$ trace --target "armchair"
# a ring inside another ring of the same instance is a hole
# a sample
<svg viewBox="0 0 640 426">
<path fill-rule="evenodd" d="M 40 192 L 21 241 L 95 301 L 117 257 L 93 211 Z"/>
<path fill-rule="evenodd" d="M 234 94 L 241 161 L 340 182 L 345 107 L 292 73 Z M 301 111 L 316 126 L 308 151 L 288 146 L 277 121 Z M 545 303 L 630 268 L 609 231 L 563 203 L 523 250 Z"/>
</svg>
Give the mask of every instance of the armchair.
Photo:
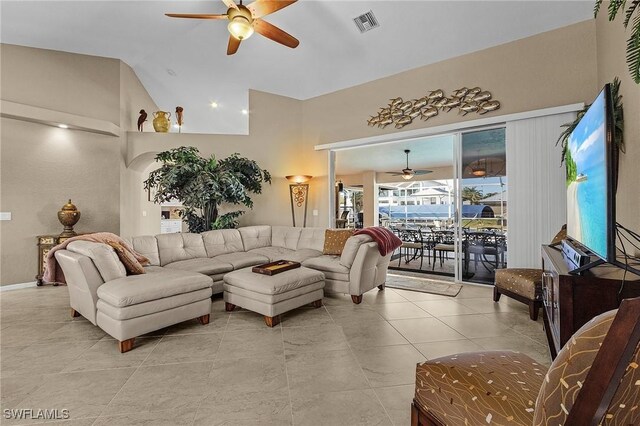
<svg viewBox="0 0 640 426">
<path fill-rule="evenodd" d="M 620 309 L 601 314 L 579 329 L 561 351 L 548 370 L 524 354 L 510 351 L 478 352 L 453 355 L 428 361 L 417 366 L 415 396 L 412 406 L 412 426 L 467 425 L 529 425 L 540 426 L 554 424 L 577 425 L 625 425 L 640 424 L 640 367 L 639 343 L 640 339 L 640 298 L 623 300 Z"/>
</svg>

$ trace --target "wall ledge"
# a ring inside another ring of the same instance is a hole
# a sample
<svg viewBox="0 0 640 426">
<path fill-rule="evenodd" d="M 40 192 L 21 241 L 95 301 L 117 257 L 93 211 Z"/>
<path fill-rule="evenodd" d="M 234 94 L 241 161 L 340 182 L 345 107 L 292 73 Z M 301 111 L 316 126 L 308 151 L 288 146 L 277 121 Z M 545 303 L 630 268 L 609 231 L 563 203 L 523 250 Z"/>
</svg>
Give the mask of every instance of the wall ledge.
<svg viewBox="0 0 640 426">
<path fill-rule="evenodd" d="M 14 102 L 5 100 L 0 100 L 0 116 L 2 117 L 57 127 L 61 124 L 67 125 L 69 129 L 111 136 L 120 136 L 120 127 L 113 123 L 108 121 L 43 108 Z"/>
</svg>

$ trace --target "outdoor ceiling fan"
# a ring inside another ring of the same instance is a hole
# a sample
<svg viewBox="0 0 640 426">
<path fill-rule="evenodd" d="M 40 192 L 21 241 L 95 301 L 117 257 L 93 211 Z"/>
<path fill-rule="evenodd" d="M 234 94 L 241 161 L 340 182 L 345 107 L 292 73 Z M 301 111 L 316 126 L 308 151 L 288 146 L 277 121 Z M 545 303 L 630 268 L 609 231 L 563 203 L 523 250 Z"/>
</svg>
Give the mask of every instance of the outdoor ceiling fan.
<svg viewBox="0 0 640 426">
<path fill-rule="evenodd" d="M 412 179 L 416 175 L 425 175 L 433 172 L 430 170 L 414 170 L 409 167 L 409 156 L 410 150 L 406 149 L 404 151 L 406 155 L 406 168 L 399 172 L 386 172 L 389 174 L 395 176 L 401 176 L 403 179 L 408 180 Z"/>
<path fill-rule="evenodd" d="M 283 8 L 297 1 L 298 0 L 257 0 L 246 6 L 242 5 L 242 0 L 237 4 L 232 0 L 222 0 L 228 9 L 226 14 L 178 14 L 170 13 L 164 14 L 168 17 L 213 20 L 219 20 L 226 19 L 229 21 L 228 30 L 230 34 L 227 51 L 227 55 L 232 55 L 236 53 L 241 42 L 251 36 L 255 31 L 267 38 L 291 48 L 296 48 L 299 44 L 298 40 L 286 32 L 262 19 L 262 18 Z"/>
</svg>

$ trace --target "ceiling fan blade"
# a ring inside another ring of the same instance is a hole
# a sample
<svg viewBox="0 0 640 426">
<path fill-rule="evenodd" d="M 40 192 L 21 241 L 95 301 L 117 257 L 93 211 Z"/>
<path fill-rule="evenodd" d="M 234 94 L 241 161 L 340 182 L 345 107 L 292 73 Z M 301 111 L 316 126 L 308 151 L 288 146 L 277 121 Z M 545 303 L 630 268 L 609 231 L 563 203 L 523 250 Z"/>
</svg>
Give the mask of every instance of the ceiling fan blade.
<svg viewBox="0 0 640 426">
<path fill-rule="evenodd" d="M 241 41 L 230 35 L 228 44 L 227 55 L 232 55 L 236 53 L 241 43 Z"/>
<path fill-rule="evenodd" d="M 289 34 L 277 27 L 263 20 L 259 19 L 254 19 L 253 24 L 255 31 L 268 38 L 279 43 L 291 48 L 295 48 L 299 45 L 299 41 L 295 38 Z"/>
<path fill-rule="evenodd" d="M 239 9 L 236 3 L 232 0 L 222 0 L 222 1 L 227 7 L 228 8 L 233 8 L 237 10 Z"/>
<path fill-rule="evenodd" d="M 425 175 L 433 172 L 430 170 L 414 170 L 414 174 L 417 175 Z"/>
<path fill-rule="evenodd" d="M 220 19 L 228 19 L 228 15 L 226 14 L 182 14 L 166 13 L 165 15 L 169 17 L 178 18 L 204 19 L 211 19 L 215 20 Z"/>
<path fill-rule="evenodd" d="M 404 175 L 403 173 L 399 172 L 385 172 L 385 173 L 395 176 L 400 176 Z"/>
<path fill-rule="evenodd" d="M 292 4 L 298 0 L 256 0 L 256 1 L 246 6 L 252 13 L 254 19 L 261 18 L 267 15 L 271 14 Z"/>
</svg>

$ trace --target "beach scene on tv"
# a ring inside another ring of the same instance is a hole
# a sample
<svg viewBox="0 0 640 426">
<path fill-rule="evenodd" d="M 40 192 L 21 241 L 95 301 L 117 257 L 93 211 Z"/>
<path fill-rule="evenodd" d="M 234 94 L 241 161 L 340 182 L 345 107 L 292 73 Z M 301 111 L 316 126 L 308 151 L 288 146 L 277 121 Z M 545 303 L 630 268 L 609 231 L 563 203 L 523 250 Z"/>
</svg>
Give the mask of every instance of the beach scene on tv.
<svg viewBox="0 0 640 426">
<path fill-rule="evenodd" d="M 579 242 L 601 257 L 606 258 L 607 254 L 607 178 L 605 112 L 605 99 L 603 91 L 587 111 L 569 138 L 565 161 L 566 165 L 567 193 L 567 230 L 568 236 Z"/>
</svg>

